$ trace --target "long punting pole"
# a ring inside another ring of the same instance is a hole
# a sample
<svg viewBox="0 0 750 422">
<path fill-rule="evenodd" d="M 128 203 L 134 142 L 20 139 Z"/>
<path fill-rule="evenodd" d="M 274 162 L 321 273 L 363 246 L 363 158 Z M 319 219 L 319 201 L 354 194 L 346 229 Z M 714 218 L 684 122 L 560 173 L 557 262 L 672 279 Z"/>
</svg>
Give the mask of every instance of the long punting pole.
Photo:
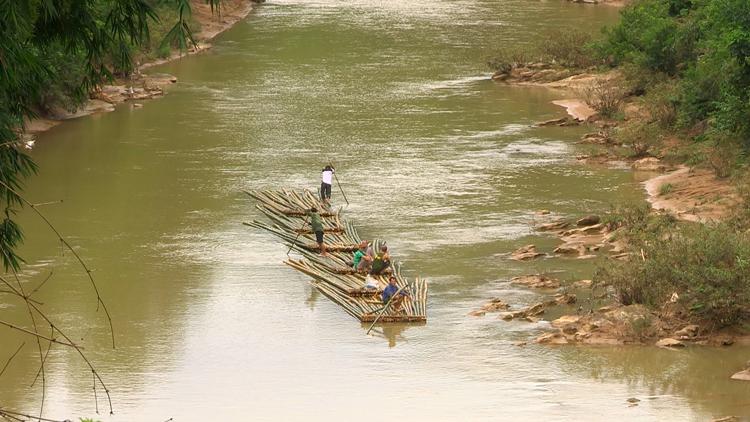
<svg viewBox="0 0 750 422">
<path fill-rule="evenodd" d="M 291 251 L 297 242 L 297 241 L 299 237 L 302 233 L 302 229 L 306 226 L 308 217 L 311 217 L 309 216 L 310 215 L 306 216 L 303 222 L 302 228 L 298 231 L 297 235 L 294 240 L 290 245 L 290 247 L 286 254 L 288 256 Z"/>
<path fill-rule="evenodd" d="M 335 171 L 334 170 L 333 174 L 339 188 L 345 200 L 347 205 L 349 205 L 349 202 L 343 190 Z M 330 166 L 335 168 L 333 165 L 332 161 L 329 159 L 329 164 Z"/>
</svg>

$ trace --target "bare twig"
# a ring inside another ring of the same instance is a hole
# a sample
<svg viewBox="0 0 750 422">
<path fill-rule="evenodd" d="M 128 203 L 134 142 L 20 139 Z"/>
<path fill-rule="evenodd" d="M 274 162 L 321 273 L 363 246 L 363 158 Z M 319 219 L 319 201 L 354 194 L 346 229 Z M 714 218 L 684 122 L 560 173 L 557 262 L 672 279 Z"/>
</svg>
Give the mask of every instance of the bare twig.
<svg viewBox="0 0 750 422">
<path fill-rule="evenodd" d="M 16 355 L 18 354 L 25 344 L 25 342 L 22 342 L 19 346 L 17 350 L 11 355 L 0 372 L 0 377 L 2 376 L 9 365 Z"/>
<path fill-rule="evenodd" d="M 18 296 L 15 292 L 8 290 L 0 290 L 0 294 L 10 294 L 14 296 Z M 39 305 L 42 305 L 43 303 L 38 301 L 34 299 L 29 298 L 29 300 Z"/>
<path fill-rule="evenodd" d="M 44 369 L 45 356 L 44 357 L 42 344 L 40 338 L 35 337 L 40 363 L 40 370 L 42 382 L 41 398 L 40 403 L 39 418 L 43 417 L 44 404 L 46 396 L 46 375 Z M 31 321 L 34 332 L 38 333 L 39 331 L 29 298 L 24 289 L 19 276 L 15 268 L 11 266 L 14 277 L 18 285 L 18 289 L 24 302 Z M 32 381 L 31 387 L 35 384 L 37 378 Z M 54 334 L 54 330 L 49 337 L 52 338 Z"/>
<path fill-rule="evenodd" d="M 50 274 L 34 289 L 29 293 L 29 296 L 32 296 L 44 286 L 48 280 L 50 280 L 52 276 L 54 273 L 54 271 L 50 271 Z"/>
<path fill-rule="evenodd" d="M 40 375 L 44 377 L 44 366 L 48 357 L 50 351 L 52 347 L 53 343 L 49 342 L 47 350 L 44 356 L 40 365 L 40 367 L 36 374 L 33 382 L 32 383 L 32 387 L 36 381 L 39 377 Z M 51 328 L 51 332 L 50 337 L 54 337 L 54 328 Z"/>
<path fill-rule="evenodd" d="M 70 347 L 78 348 L 79 347 L 72 343 L 68 343 L 52 338 L 46 336 L 26 329 L 18 326 L 14 324 L 1 320 L 0 319 L 0 324 L 20 332 L 36 337 L 55 343 Z"/>
<path fill-rule="evenodd" d="M 74 348 L 93 373 L 95 385 L 98 381 L 104 390 L 107 397 L 110 413 L 113 414 L 112 403 L 108 388 L 101 377 L 83 352 L 83 348 L 75 344 L 68 335 L 55 325 L 37 305 L 39 302 L 30 300 L 30 296 L 38 291 L 51 277 L 52 273 L 29 294 L 25 293 L 23 287 L 14 269 L 14 274 L 18 284 L 17 288 L 4 278 L 0 276 L 0 281 L 8 287 L 12 293 L 25 302 L 33 327 L 33 331 L 18 326 L 12 323 L 0 321 L 0 325 L 4 325 L 12 329 L 34 336 L 37 342 L 40 360 L 40 367 L 32 385 L 41 374 L 42 381 L 42 396 L 38 420 L 43 420 L 42 415 L 44 405 L 46 385 L 46 380 L 44 366 L 53 342 Z M 77 252 L 62 236 L 52 223 L 37 209 L 37 205 L 31 203 L 0 180 L 1 185 L 18 196 L 23 203 L 30 206 L 34 211 L 56 235 L 63 248 L 70 250 L 86 273 L 96 294 L 97 300 L 97 311 L 100 305 L 105 312 L 110 328 L 113 349 L 115 347 L 114 332 L 111 317 L 94 280 L 91 271 Z M 35 313 L 51 326 L 51 335 L 47 337 L 39 333 L 36 322 Z M 41 343 L 42 338 L 50 342 L 46 352 L 44 352 Z M 55 331 L 67 341 L 61 341 L 54 338 Z M 98 397 L 95 390 L 95 399 L 96 409 L 98 414 Z"/>
<path fill-rule="evenodd" d="M 8 418 L 14 420 L 19 421 L 23 421 L 27 420 L 34 419 L 45 422 L 66 422 L 61 420 L 38 417 L 23 413 L 12 411 L 6 409 L 0 408 L 0 416 Z"/>
<path fill-rule="evenodd" d="M 47 202 L 33 204 L 37 207 L 41 206 L 50 205 L 59 204 L 63 203 L 63 200 L 59 200 L 55 201 L 51 201 Z"/>
<path fill-rule="evenodd" d="M 55 340 L 56 343 L 65 345 L 71 347 L 76 350 L 76 351 L 92 372 L 104 390 L 109 404 L 110 414 L 113 414 L 112 404 L 109 389 L 86 355 L 83 352 L 83 347 L 76 345 L 69 336 L 53 323 L 39 308 L 32 304 L 32 308 L 38 313 L 40 317 L 44 319 L 51 327 L 55 331 L 69 343 L 62 342 Z M 98 402 L 97 404 L 97 410 L 98 408 Z"/>
<path fill-rule="evenodd" d="M 0 180 L 0 185 L 17 196 L 22 202 L 30 207 L 46 224 L 57 237 L 61 244 L 71 252 L 85 271 L 95 292 L 97 299 L 97 311 L 100 305 L 105 313 L 110 329 L 112 343 L 112 347 L 115 348 L 115 336 L 111 316 L 102 298 L 97 285 L 91 273 L 92 271 L 86 264 L 80 256 L 70 244 L 63 237 L 53 224 L 49 220 L 37 207 L 37 206 L 26 199 L 11 187 Z"/>
</svg>

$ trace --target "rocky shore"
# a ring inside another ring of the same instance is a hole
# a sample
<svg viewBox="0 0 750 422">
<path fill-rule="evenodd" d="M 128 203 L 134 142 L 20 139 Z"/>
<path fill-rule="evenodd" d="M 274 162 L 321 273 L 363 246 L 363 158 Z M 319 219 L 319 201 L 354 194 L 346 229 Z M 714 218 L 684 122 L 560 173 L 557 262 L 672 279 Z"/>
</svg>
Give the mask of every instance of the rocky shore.
<svg viewBox="0 0 750 422">
<path fill-rule="evenodd" d="M 610 301 L 611 293 L 606 286 L 595 285 L 591 280 L 580 280 L 573 282 L 564 282 L 548 274 L 528 274 L 509 279 L 509 284 L 539 291 L 543 299 L 528 306 L 515 306 L 498 297 L 492 298 L 478 309 L 469 312 L 470 316 L 483 317 L 491 313 L 498 313 L 497 318 L 506 321 L 543 322 L 545 313 L 554 308 L 566 306 L 575 311 L 550 320 L 544 325 L 545 331 L 534 339 L 534 343 L 556 345 L 580 344 L 595 345 L 649 344 L 666 348 L 678 348 L 691 345 L 729 346 L 735 344 L 750 345 L 750 335 L 744 332 L 728 330 L 715 331 L 711 327 L 703 326 L 690 322 L 689 312 L 679 306 L 675 297 L 657 310 L 651 310 L 642 305 L 623 305 Z M 629 250 L 619 234 L 622 229 L 612 229 L 597 215 L 587 215 L 573 221 L 552 218 L 548 221 L 537 224 L 535 230 L 557 236 L 563 242 L 550 251 L 538 251 L 535 245 L 527 245 L 508 255 L 508 259 L 526 261 L 555 256 L 577 259 L 584 259 L 604 255 L 610 259 L 625 260 L 644 258 Z M 579 304 L 579 294 L 585 297 L 585 303 Z M 550 216 L 545 210 L 540 215 Z M 603 302 L 606 306 L 594 305 Z"/>
<path fill-rule="evenodd" d="M 624 123 L 643 120 L 647 115 L 636 102 L 626 100 L 622 105 L 623 115 L 621 121 L 603 118 L 589 105 L 584 97 L 587 90 L 593 86 L 605 84 L 618 84 L 622 77 L 616 70 L 603 73 L 561 67 L 553 64 L 532 63 L 515 66 L 510 70 L 493 74 L 492 80 L 510 85 L 539 86 L 556 90 L 567 98 L 551 102 L 565 109 L 566 116 L 538 123 L 539 126 L 567 126 L 587 124 L 596 130 L 582 136 L 580 143 L 600 145 L 605 149 L 597 154 L 581 155 L 576 157 L 582 164 L 607 165 L 617 167 L 626 165 L 648 177 L 643 184 L 648 200 L 656 210 L 668 211 L 683 220 L 704 222 L 723 219 L 738 201 L 737 191 L 729 180 L 720 178 L 712 171 L 667 163 L 658 156 L 661 152 L 651 156 L 636 158 L 623 157 L 612 152 L 612 148 L 621 146 L 611 133 Z"/>
<path fill-rule="evenodd" d="M 740 200 L 735 188 L 729 180 L 719 178 L 712 170 L 693 168 L 668 162 L 660 156 L 663 151 L 653 151 L 651 155 L 631 158 L 615 153 L 614 148 L 621 146 L 612 135 L 618 126 L 644 120 L 647 116 L 637 103 L 625 100 L 621 107 L 623 115 L 618 120 L 603 118 L 585 101 L 585 91 L 598 84 L 617 84 L 620 76 L 617 72 L 598 73 L 568 69 L 552 64 L 530 63 L 496 73 L 491 77 L 495 82 L 513 85 L 539 86 L 557 90 L 566 98 L 552 103 L 564 108 L 567 116 L 539 123 L 540 126 L 590 125 L 594 130 L 581 138 L 581 143 L 602 146 L 602 152 L 576 157 L 580 163 L 591 165 L 628 166 L 645 176 L 644 191 L 654 210 L 667 212 L 682 220 L 698 222 L 718 221 L 728 216 L 730 211 Z M 478 317 L 497 311 L 498 318 L 506 321 L 517 320 L 533 323 L 544 322 L 545 331 L 534 339 L 533 343 L 551 345 L 602 345 L 647 344 L 663 348 L 676 349 L 691 345 L 728 346 L 735 344 L 750 345 L 750 335 L 743 331 L 719 330 L 693 323 L 687 310 L 680 308 L 675 297 L 656 311 L 641 305 L 624 305 L 605 299 L 611 296 L 607 286 L 592 285 L 591 279 L 566 284 L 545 274 L 533 274 L 513 278 L 508 282 L 555 295 L 528 306 L 515 307 L 499 298 L 493 298 L 485 305 L 469 314 Z M 575 221 L 551 218 L 548 210 L 537 212 L 543 219 L 534 229 L 557 236 L 561 243 L 550 251 L 538 250 L 535 245 L 526 245 L 507 255 L 509 259 L 527 261 L 553 256 L 582 259 L 604 255 L 611 260 L 646 259 L 631 251 L 617 233 L 597 216 L 585 216 Z M 545 312 L 560 306 L 568 306 L 558 318 L 544 321 Z M 731 377 L 738 380 L 750 380 L 750 366 Z M 577 304 L 577 293 L 589 298 L 586 310 L 582 304 L 576 308 L 568 305 Z M 603 303 L 591 299 L 604 299 Z"/>
</svg>

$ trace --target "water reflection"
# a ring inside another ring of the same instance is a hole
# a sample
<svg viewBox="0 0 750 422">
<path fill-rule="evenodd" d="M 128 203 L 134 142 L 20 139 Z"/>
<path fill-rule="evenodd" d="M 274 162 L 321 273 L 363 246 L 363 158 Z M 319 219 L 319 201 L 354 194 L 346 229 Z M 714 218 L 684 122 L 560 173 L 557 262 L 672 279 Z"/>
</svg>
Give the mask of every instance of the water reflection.
<svg viewBox="0 0 750 422">
<path fill-rule="evenodd" d="M 674 396 L 681 396 L 686 398 L 690 405 L 700 409 L 704 413 L 718 417 L 731 415 L 748 417 L 750 413 L 750 384 L 739 382 L 728 382 L 729 377 L 735 372 L 743 368 L 750 350 L 747 346 L 737 346 L 721 349 L 710 347 L 690 347 L 684 350 L 670 350 L 647 347 L 630 346 L 624 347 L 562 348 L 560 363 L 569 374 L 576 374 L 583 370 L 593 379 L 603 382 L 619 381 L 627 384 L 639 399 L 666 400 Z"/>
<path fill-rule="evenodd" d="M 315 305 L 318 300 L 321 296 L 321 293 L 315 288 L 311 286 L 309 295 L 305 302 L 309 307 L 310 311 L 315 309 Z"/>
<path fill-rule="evenodd" d="M 388 343 L 388 347 L 392 348 L 396 346 L 398 341 L 406 341 L 406 338 L 402 335 L 408 328 L 424 326 L 426 323 L 416 323 L 414 324 L 376 324 L 370 332 L 370 335 L 380 338 L 386 339 Z M 370 327 L 371 323 L 363 323 L 362 326 L 365 331 Z"/>
</svg>

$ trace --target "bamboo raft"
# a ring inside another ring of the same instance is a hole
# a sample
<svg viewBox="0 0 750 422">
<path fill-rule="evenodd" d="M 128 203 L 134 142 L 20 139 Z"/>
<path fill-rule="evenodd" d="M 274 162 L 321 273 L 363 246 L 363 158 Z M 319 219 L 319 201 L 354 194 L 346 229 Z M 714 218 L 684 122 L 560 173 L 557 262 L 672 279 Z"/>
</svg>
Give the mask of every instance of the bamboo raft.
<svg viewBox="0 0 750 422">
<path fill-rule="evenodd" d="M 359 274 L 352 267 L 353 251 L 357 250 L 361 239 L 354 225 L 340 217 L 340 210 L 333 210 L 319 201 L 316 195 L 307 190 L 300 193 L 288 190 L 276 191 L 245 191 L 248 195 L 257 201 L 256 207 L 270 220 L 270 224 L 254 220 L 244 225 L 265 230 L 280 238 L 286 245 L 297 250 L 304 258 L 297 260 L 289 258 L 283 263 L 313 278 L 312 285 L 328 298 L 339 305 L 348 313 L 362 322 L 372 322 L 377 318 L 377 322 L 426 322 L 426 303 L 427 287 L 426 280 L 417 277 L 411 282 L 401 275 L 400 264 L 392 259 L 393 274 L 397 279 L 398 286 L 408 292 L 399 311 L 389 309 L 378 318 L 384 306 L 380 298 L 383 289 L 387 284 L 387 276 L 374 276 L 378 283 L 378 290 L 365 289 L 365 274 Z M 324 239 L 328 254 L 324 257 L 319 255 L 318 247 L 308 221 L 307 212 L 312 207 L 318 208 L 324 227 Z M 376 251 L 385 241 L 375 239 L 372 244 Z"/>
</svg>

